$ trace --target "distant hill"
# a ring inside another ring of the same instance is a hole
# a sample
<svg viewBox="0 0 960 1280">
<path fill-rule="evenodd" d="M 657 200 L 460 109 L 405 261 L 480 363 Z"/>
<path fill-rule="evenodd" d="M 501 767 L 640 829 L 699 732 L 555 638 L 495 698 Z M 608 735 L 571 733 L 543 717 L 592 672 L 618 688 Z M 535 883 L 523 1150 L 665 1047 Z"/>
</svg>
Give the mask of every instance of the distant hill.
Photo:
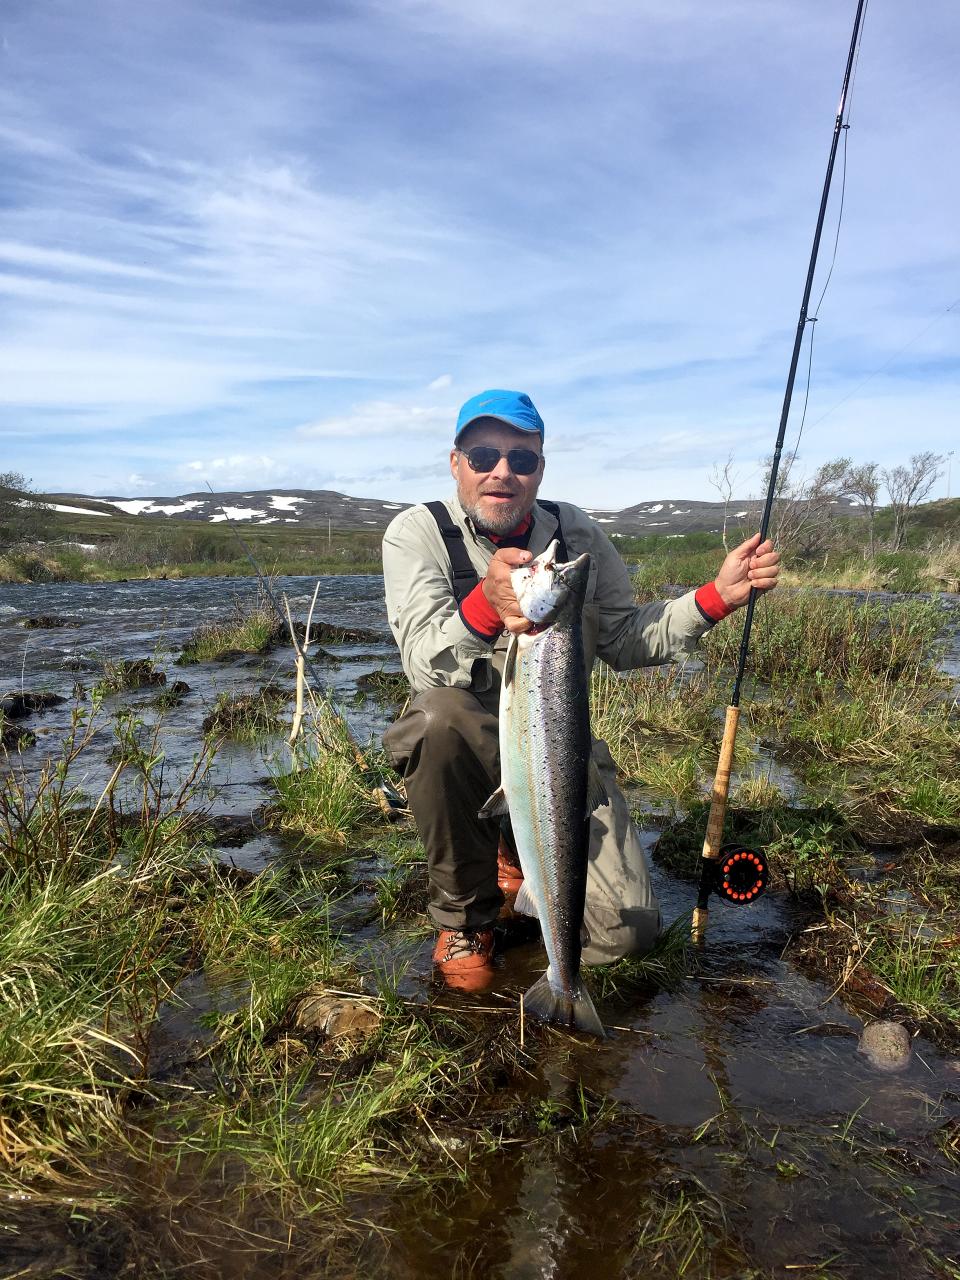
<svg viewBox="0 0 960 1280">
<path fill-rule="evenodd" d="M 150 520 L 172 519 L 213 523 L 233 522 L 245 524 L 326 528 L 329 524 L 337 530 L 382 531 L 397 512 L 412 504 L 351 496 L 329 490 L 273 489 L 269 490 L 188 493 L 174 496 L 96 498 L 74 493 L 43 494 L 41 500 L 53 509 L 76 515 L 125 515 Z M 634 536 L 646 534 L 679 535 L 697 532 L 719 532 L 723 519 L 723 503 L 666 499 L 638 504 L 620 511 L 586 507 L 587 512 L 611 534 Z M 728 524 L 755 524 L 758 518 L 760 505 L 756 500 L 732 501 L 728 511 Z M 850 514 L 856 514 L 856 506 L 844 503 Z"/>
<path fill-rule="evenodd" d="M 336 491 L 293 489 L 256 491 L 194 492 L 180 495 L 130 498 L 118 497 L 94 498 L 74 493 L 43 494 L 41 501 L 54 509 L 72 514 L 123 515 L 152 520 L 176 519 L 214 524 L 228 521 L 236 523 L 327 528 L 328 522 L 340 530 L 383 530 L 398 511 L 410 504 L 352 497 Z"/>
</svg>

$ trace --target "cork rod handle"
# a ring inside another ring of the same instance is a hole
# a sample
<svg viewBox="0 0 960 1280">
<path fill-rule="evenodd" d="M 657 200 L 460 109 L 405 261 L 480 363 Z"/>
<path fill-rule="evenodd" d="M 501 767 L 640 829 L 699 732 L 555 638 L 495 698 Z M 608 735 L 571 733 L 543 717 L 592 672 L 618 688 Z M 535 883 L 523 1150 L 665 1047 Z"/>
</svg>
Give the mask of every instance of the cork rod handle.
<svg viewBox="0 0 960 1280">
<path fill-rule="evenodd" d="M 710 808 L 702 854 L 704 858 L 719 858 L 728 799 L 731 771 L 740 712 L 740 708 L 736 706 L 727 706 L 725 724 L 712 793 Z"/>
</svg>

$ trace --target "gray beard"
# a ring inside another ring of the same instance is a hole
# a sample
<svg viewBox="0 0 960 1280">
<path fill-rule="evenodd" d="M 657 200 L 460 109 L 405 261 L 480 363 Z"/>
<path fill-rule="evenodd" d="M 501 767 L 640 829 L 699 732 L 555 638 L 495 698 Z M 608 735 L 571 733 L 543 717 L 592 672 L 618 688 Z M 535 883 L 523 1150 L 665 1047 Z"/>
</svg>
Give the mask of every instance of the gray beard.
<svg viewBox="0 0 960 1280">
<path fill-rule="evenodd" d="M 467 505 L 461 501 L 461 505 L 477 531 L 482 534 L 491 534 L 501 537 L 511 532 L 524 518 L 532 508 L 532 505 L 525 509 L 521 506 L 517 508 L 511 507 L 499 510 L 491 517 L 482 517 L 477 507 Z"/>
</svg>

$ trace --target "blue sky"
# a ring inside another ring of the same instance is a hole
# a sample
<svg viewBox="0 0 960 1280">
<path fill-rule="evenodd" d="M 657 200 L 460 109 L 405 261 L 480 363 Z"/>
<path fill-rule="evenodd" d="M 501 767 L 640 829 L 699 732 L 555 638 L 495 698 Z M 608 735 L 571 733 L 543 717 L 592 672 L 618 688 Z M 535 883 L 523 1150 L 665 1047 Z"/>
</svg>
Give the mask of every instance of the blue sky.
<svg viewBox="0 0 960 1280">
<path fill-rule="evenodd" d="M 486 386 L 527 389 L 548 423 L 546 495 L 610 508 L 659 497 L 715 498 L 707 473 L 732 452 L 741 495 L 753 494 L 776 427 L 853 14 L 854 0 L 604 0 L 561 6 L 546 0 L 354 0 L 166 0 L 162 5 L 116 0 L 5 0 L 0 15 L 0 470 L 22 470 L 41 488 L 119 495 L 173 495 L 193 490 L 311 487 L 413 501 L 443 493 L 451 425 L 461 401 Z M 871 0 L 853 99 L 844 218 L 836 269 L 818 324 L 810 411 L 799 458 L 806 469 L 840 453 L 892 465 L 919 448 L 953 449 L 958 434 L 960 305 L 959 253 L 960 17 L 955 0 Z"/>
</svg>

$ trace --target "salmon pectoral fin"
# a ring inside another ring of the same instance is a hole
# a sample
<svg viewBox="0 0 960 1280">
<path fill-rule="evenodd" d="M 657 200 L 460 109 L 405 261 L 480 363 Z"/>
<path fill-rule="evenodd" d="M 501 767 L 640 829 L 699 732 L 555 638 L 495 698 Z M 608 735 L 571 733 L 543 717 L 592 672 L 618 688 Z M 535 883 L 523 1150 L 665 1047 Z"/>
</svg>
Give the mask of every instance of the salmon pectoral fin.
<svg viewBox="0 0 960 1280">
<path fill-rule="evenodd" d="M 514 678 L 517 658 L 518 640 L 516 635 L 512 635 L 509 643 L 504 665 L 503 673 L 501 679 L 503 688 L 508 688 L 512 683 Z"/>
<path fill-rule="evenodd" d="M 522 997 L 523 1008 L 526 1015 L 551 1023 L 575 1028 L 606 1039 L 606 1034 L 595 1009 L 591 996 L 578 980 L 572 996 L 556 992 L 550 983 L 548 974 L 544 974 Z"/>
<path fill-rule="evenodd" d="M 491 796 L 479 811 L 478 816 L 484 819 L 508 815 L 509 811 L 506 797 L 501 785 Z"/>
<path fill-rule="evenodd" d="M 598 808 L 609 804 L 609 797 L 604 783 L 600 775 L 596 763 L 591 759 L 588 769 L 587 788 L 587 818 Z"/>
</svg>

